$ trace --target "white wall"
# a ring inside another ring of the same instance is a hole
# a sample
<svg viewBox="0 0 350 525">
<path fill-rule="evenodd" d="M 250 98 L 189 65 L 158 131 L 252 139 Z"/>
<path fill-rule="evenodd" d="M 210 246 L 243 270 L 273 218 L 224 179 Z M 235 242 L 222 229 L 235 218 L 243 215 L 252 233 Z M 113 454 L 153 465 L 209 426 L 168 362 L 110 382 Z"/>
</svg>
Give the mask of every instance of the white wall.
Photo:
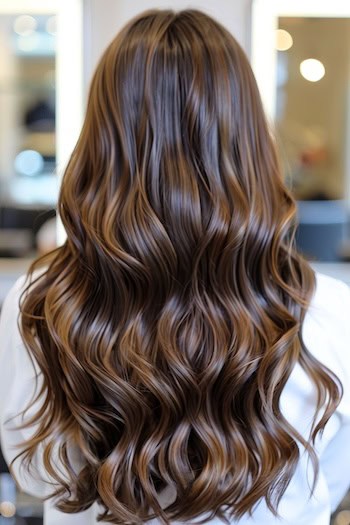
<svg viewBox="0 0 350 525">
<path fill-rule="evenodd" d="M 85 88 L 89 83 L 91 75 L 102 52 L 118 31 L 127 21 L 138 13 L 151 8 L 169 8 L 173 9 L 194 8 L 201 9 L 215 18 L 229 29 L 248 54 L 250 53 L 250 10 L 251 0 L 84 0 L 84 62 L 85 68 L 84 78 Z"/>
</svg>

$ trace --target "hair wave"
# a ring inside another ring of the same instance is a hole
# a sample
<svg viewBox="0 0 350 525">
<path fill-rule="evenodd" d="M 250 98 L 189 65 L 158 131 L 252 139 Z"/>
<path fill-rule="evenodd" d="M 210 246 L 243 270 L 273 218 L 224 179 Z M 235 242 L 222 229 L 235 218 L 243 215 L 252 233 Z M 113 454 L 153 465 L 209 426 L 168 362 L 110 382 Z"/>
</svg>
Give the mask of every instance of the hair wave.
<svg viewBox="0 0 350 525">
<path fill-rule="evenodd" d="M 294 248 L 295 204 L 282 179 L 275 143 L 267 124 L 256 83 L 245 54 L 229 32 L 205 14 L 191 9 L 179 12 L 153 10 L 133 19 L 108 47 L 93 77 L 83 129 L 64 175 L 58 209 L 68 237 L 62 246 L 34 262 L 29 272 L 32 277 L 21 299 L 20 329 L 28 351 L 40 367 L 41 385 L 37 398 L 42 405 L 28 424 L 37 423 L 37 430 L 21 452 L 29 468 L 40 443 L 44 443 L 43 465 L 56 481 L 57 507 L 66 512 L 81 512 L 97 500 L 105 510 L 100 518 L 111 523 L 136 524 L 157 516 L 165 525 L 172 520 L 189 520 L 208 512 L 212 516 L 240 518 L 264 498 L 272 512 L 277 512 L 277 506 L 297 466 L 300 444 L 308 450 L 318 471 L 313 441 L 334 411 L 341 394 L 336 378 L 309 353 L 301 338 L 301 326 L 315 287 L 314 272 Z M 281 414 L 280 396 L 294 367 L 298 362 L 314 382 L 317 393 L 314 424 L 309 440 L 302 437 Z M 165 509 L 160 506 L 157 495 L 164 486 L 176 488 L 177 499 Z M 58 471 L 53 457 L 56 443 L 65 474 Z M 69 456 L 72 449 L 77 449 L 82 467 L 77 469 Z"/>
</svg>

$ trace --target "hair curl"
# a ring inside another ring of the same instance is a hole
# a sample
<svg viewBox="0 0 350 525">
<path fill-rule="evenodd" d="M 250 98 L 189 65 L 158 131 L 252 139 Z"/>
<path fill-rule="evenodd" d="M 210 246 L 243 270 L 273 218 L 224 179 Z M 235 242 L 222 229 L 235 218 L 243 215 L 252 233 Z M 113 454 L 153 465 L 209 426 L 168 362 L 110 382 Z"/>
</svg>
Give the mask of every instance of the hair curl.
<svg viewBox="0 0 350 525">
<path fill-rule="evenodd" d="M 200 11 L 151 10 L 132 20 L 117 36 L 104 53 L 92 80 L 84 126 L 63 178 L 58 209 L 68 237 L 62 246 L 34 262 L 29 272 L 32 277 L 21 299 L 20 328 L 26 347 L 41 369 L 42 383 L 37 397 L 42 405 L 29 423 L 39 425 L 22 452 L 29 468 L 40 443 L 44 443 L 44 466 L 56 482 L 57 507 L 66 512 L 80 512 L 98 501 L 105 510 L 100 518 L 111 523 L 138 524 L 156 516 L 166 525 L 172 520 L 189 520 L 208 512 L 213 516 L 238 518 L 251 511 L 263 497 L 274 514 L 297 465 L 300 444 L 308 450 L 318 471 L 313 441 L 334 411 L 341 394 L 336 378 L 309 353 L 301 338 L 301 326 L 315 287 L 314 272 L 294 249 L 295 204 L 282 179 L 275 143 L 267 124 L 254 76 L 244 52 L 226 29 Z M 298 362 L 314 382 L 318 396 L 313 428 L 308 441 L 301 436 L 281 414 L 280 396 L 294 367 Z M 176 489 L 176 500 L 164 509 L 158 502 L 159 491 L 167 485 Z M 58 471 L 53 458 L 53 449 L 59 435 L 59 455 L 69 480 Z M 83 466 L 77 471 L 69 457 L 70 448 L 77 448 Z"/>
</svg>

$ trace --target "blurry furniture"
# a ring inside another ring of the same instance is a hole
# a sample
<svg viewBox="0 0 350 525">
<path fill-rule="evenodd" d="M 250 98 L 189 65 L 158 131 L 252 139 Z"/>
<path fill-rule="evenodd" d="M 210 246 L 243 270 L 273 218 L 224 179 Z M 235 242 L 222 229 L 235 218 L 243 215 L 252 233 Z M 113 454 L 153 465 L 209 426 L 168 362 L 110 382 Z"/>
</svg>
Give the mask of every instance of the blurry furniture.
<svg viewBox="0 0 350 525">
<path fill-rule="evenodd" d="M 308 259 L 326 262 L 335 262 L 341 260 L 342 248 L 345 242 L 347 236 L 349 220 L 349 215 L 346 207 L 344 201 L 340 200 L 333 201 L 326 200 L 322 201 L 298 201 L 298 216 L 299 224 L 296 236 L 296 242 L 298 248 Z"/>
<path fill-rule="evenodd" d="M 42 225 L 49 219 L 55 216 L 55 210 L 47 208 L 26 207 L 4 206 L 0 208 L 0 257 L 20 257 L 27 256 L 36 248 L 35 237 Z"/>
</svg>

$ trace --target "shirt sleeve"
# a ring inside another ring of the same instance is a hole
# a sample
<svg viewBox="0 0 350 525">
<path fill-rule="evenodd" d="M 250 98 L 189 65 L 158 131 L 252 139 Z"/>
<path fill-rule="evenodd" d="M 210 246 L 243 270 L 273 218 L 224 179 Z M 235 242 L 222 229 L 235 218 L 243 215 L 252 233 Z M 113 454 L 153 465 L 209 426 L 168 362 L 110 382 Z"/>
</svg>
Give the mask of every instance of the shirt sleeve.
<svg viewBox="0 0 350 525">
<path fill-rule="evenodd" d="M 36 457 L 33 464 L 33 471 L 37 472 L 37 476 L 29 476 L 25 469 L 21 467 L 21 457 L 12 462 L 21 450 L 20 444 L 31 437 L 35 431 L 35 426 L 26 428 L 17 428 L 24 420 L 23 412 L 33 398 L 36 388 L 36 381 L 40 382 L 35 366 L 29 356 L 20 335 L 17 323 L 19 312 L 19 299 L 25 283 L 25 276 L 21 276 L 16 282 L 7 295 L 3 304 L 0 319 L 0 436 L 2 453 L 21 490 L 37 497 L 44 497 L 51 491 L 44 473 Z M 27 413 L 28 418 L 37 409 L 38 405 L 34 405 Z"/>
<path fill-rule="evenodd" d="M 20 444 L 31 437 L 37 429 L 35 425 L 22 429 L 17 427 L 25 420 L 38 410 L 40 402 L 33 404 L 23 417 L 22 414 L 32 399 L 41 384 L 41 380 L 38 366 L 29 356 L 22 339 L 18 328 L 19 304 L 21 294 L 25 286 L 26 276 L 22 276 L 16 282 L 6 297 L 2 309 L 0 317 L 0 429 L 1 449 L 7 464 L 11 466 L 11 471 L 14 476 L 19 487 L 22 491 L 42 499 L 47 498 L 53 491 L 54 480 L 50 479 L 44 467 L 42 460 L 42 455 L 44 444 L 38 447 L 37 452 L 33 460 L 33 469 L 29 473 L 21 464 L 21 457 L 12 462 L 21 449 Z M 44 503 L 44 525 L 64 525 L 68 522 L 73 525 L 91 525 L 96 523 L 95 517 L 96 511 L 94 506 L 83 512 L 69 515 L 58 510 L 55 506 L 53 498 L 49 498 Z M 71 458 L 78 469 L 80 463 L 78 455 L 71 450 Z"/>
<path fill-rule="evenodd" d="M 343 387 L 343 396 L 336 412 L 341 418 L 343 423 L 350 422 L 350 289 L 348 285 L 341 281 L 322 274 L 317 274 L 317 284 L 316 293 L 310 305 L 304 324 L 303 334 L 306 345 L 318 360 L 334 372 L 341 382 Z"/>
<path fill-rule="evenodd" d="M 334 327 L 334 332 L 333 336 L 336 342 L 333 347 L 334 356 L 337 362 L 339 375 L 343 388 L 343 396 L 337 411 L 341 414 L 344 423 L 350 424 L 350 289 L 348 285 L 341 281 L 338 281 L 339 291 L 339 299 L 335 307 L 338 325 Z"/>
<path fill-rule="evenodd" d="M 327 480 L 333 512 L 336 509 L 349 488 L 350 484 L 350 455 L 348 451 L 350 439 L 350 288 L 344 282 L 319 275 L 318 280 L 320 294 L 318 311 L 315 316 L 318 320 L 314 333 L 316 338 L 316 331 L 318 327 L 319 339 L 315 347 L 320 352 L 320 356 L 316 354 L 337 376 L 342 383 L 343 395 L 339 405 L 331 419 L 326 426 L 324 436 L 327 436 L 327 427 L 333 425 L 337 430 L 322 452 L 320 459 L 322 469 Z M 324 343 L 325 352 L 322 352 L 323 348 L 322 343 Z"/>
</svg>

